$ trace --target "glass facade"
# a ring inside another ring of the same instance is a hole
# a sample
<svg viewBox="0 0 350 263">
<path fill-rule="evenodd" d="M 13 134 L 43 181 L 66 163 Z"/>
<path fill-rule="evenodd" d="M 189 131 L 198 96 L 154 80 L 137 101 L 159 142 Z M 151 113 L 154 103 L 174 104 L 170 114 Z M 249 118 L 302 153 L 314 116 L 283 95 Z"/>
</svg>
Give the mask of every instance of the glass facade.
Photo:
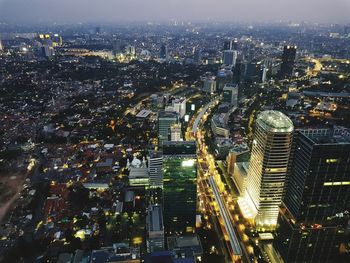
<svg viewBox="0 0 350 263">
<path fill-rule="evenodd" d="M 284 207 L 281 211 L 278 222 L 275 245 L 286 262 L 334 262 L 334 257 L 339 257 L 339 249 L 342 241 L 346 234 L 345 230 L 348 224 L 348 213 L 350 206 L 350 133 L 344 129 L 312 129 L 298 131 L 295 135 L 293 146 L 293 152 L 288 180 L 288 185 L 284 201 Z"/>
<path fill-rule="evenodd" d="M 168 142 L 163 145 L 163 154 L 164 158 L 163 163 L 164 187 L 163 189 L 164 221 L 165 229 L 168 234 L 194 232 L 195 228 L 196 214 L 197 184 L 197 170 L 196 147 L 194 142 Z"/>
<path fill-rule="evenodd" d="M 179 122 L 179 117 L 178 113 L 174 112 L 160 111 L 158 117 L 158 143 L 160 147 L 164 141 L 168 141 L 169 139 L 170 131 L 170 127 L 174 124 L 178 124 Z"/>
<path fill-rule="evenodd" d="M 279 207 L 282 201 L 284 185 L 288 164 L 292 140 L 293 125 L 289 118 L 280 112 L 272 111 L 265 111 L 260 114 L 257 119 L 248 173 L 247 178 L 247 186 L 244 195 L 244 201 L 249 210 L 248 214 L 253 218 L 257 229 L 273 229 L 276 225 L 279 211 Z"/>
</svg>

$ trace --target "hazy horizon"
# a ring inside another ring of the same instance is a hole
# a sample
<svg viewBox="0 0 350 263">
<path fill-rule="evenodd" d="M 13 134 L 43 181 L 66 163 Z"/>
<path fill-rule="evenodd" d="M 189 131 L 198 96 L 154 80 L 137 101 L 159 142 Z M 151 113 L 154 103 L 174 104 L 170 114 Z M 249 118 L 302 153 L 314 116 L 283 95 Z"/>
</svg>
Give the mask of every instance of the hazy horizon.
<svg viewBox="0 0 350 263">
<path fill-rule="evenodd" d="M 259 0 L 247 0 L 243 1 L 227 0 L 147 0 L 101 0 L 97 1 L 81 0 L 62 0 L 58 1 L 48 0 L 0 0 L 0 22 L 23 23 L 53 22 L 64 23 L 82 22 L 86 23 L 91 22 L 119 22 L 142 21 L 168 21 L 172 19 L 176 20 L 197 21 L 221 21 L 244 22 L 275 22 L 282 21 L 330 23 L 350 23 L 350 0 L 267 0 L 263 1 Z"/>
</svg>

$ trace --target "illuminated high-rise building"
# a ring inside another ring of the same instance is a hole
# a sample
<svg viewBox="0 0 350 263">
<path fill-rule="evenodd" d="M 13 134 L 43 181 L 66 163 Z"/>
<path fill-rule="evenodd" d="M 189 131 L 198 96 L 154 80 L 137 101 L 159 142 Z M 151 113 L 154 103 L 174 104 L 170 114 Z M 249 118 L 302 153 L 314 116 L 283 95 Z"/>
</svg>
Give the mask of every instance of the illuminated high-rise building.
<svg viewBox="0 0 350 263">
<path fill-rule="evenodd" d="M 164 184 L 163 193 L 164 223 L 165 229 L 168 234 L 180 233 L 191 233 L 195 231 L 196 213 L 197 187 L 197 171 L 196 144 L 192 141 L 184 141 L 182 142 L 164 142 L 163 147 L 163 166 Z"/>
<path fill-rule="evenodd" d="M 233 48 L 233 40 L 227 40 L 224 42 L 223 49 L 226 50 L 232 50 Z"/>
<path fill-rule="evenodd" d="M 233 50 L 224 50 L 223 55 L 223 64 L 225 65 L 234 66 L 236 64 L 237 56 L 237 51 Z"/>
<path fill-rule="evenodd" d="M 238 39 L 234 39 L 232 43 L 232 49 L 234 50 L 238 50 Z"/>
<path fill-rule="evenodd" d="M 182 135 L 182 133 L 181 124 L 173 124 L 170 129 L 170 140 L 173 141 L 181 141 L 183 140 Z"/>
<path fill-rule="evenodd" d="M 211 77 L 207 77 L 204 81 L 203 86 L 203 90 L 205 93 L 213 95 L 216 91 L 216 82 L 215 78 Z"/>
<path fill-rule="evenodd" d="M 171 111 L 176 112 L 178 113 L 180 118 L 183 118 L 185 116 L 186 112 L 186 99 L 184 98 L 179 98 L 172 100 L 172 105 L 165 108 L 165 111 Z"/>
<path fill-rule="evenodd" d="M 177 112 L 169 111 L 160 111 L 158 115 L 158 143 L 160 147 L 164 141 L 168 141 L 170 138 L 170 129 L 173 124 L 178 124 L 179 122 L 179 115 Z"/>
<path fill-rule="evenodd" d="M 223 98 L 224 102 L 226 102 L 230 104 L 231 106 L 236 107 L 238 106 L 238 94 L 239 88 L 237 84 L 226 84 L 223 90 Z"/>
<path fill-rule="evenodd" d="M 257 229 L 269 229 L 273 230 L 276 226 L 279 209 L 282 199 L 292 142 L 293 127 L 293 123 L 287 116 L 280 112 L 276 111 L 264 111 L 258 115 L 256 122 L 256 126 L 247 178 L 246 187 L 243 197 L 238 200 L 245 217 L 253 219 Z"/>
<path fill-rule="evenodd" d="M 131 45 L 127 45 L 125 48 L 125 54 L 128 55 L 135 56 L 136 54 L 136 50 L 135 46 Z"/>
<path fill-rule="evenodd" d="M 244 79 L 247 80 L 258 82 L 260 82 L 262 74 L 262 61 L 259 61 L 254 59 L 248 63 L 248 61 L 245 65 Z"/>
<path fill-rule="evenodd" d="M 282 61 L 280 73 L 281 77 L 291 77 L 293 73 L 293 70 L 296 57 L 296 51 L 297 47 L 295 46 L 284 46 L 284 48 L 282 56 Z"/>
<path fill-rule="evenodd" d="M 149 179 L 150 188 L 163 188 L 163 171 L 162 173 L 163 158 L 162 153 L 159 151 L 151 151 L 149 155 L 148 161 L 148 165 Z"/>
<path fill-rule="evenodd" d="M 293 139 L 292 155 L 286 193 L 279 215 L 274 245 L 278 250 L 285 262 L 350 262 L 345 260 L 341 261 L 341 252 L 346 252 L 350 236 L 348 231 L 349 227 L 350 189 L 350 131 L 343 128 L 333 129 L 310 129 L 297 131 Z"/>
</svg>

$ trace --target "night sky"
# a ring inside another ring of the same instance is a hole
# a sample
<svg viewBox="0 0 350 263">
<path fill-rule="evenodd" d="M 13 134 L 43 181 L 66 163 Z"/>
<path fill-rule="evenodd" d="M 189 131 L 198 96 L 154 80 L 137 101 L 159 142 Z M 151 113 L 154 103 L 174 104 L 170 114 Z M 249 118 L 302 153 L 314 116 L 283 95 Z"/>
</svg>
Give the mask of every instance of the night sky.
<svg viewBox="0 0 350 263">
<path fill-rule="evenodd" d="M 171 19 L 182 20 L 201 21 L 212 20 L 210 21 L 256 22 L 263 21 L 267 22 L 290 21 L 297 21 L 343 23 L 349 22 L 350 8 L 350 0 L 246 0 L 242 1 L 234 0 L 118 0 L 0 0 L 0 21 L 11 22 L 25 23 L 42 22 L 109 22 L 132 21 L 168 21 Z"/>
</svg>

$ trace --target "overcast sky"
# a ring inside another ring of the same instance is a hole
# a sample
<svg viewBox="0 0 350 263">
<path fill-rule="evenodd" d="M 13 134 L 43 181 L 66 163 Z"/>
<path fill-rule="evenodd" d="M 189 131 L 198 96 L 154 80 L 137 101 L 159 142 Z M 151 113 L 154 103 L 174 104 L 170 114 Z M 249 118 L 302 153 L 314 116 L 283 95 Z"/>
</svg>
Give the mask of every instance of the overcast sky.
<svg viewBox="0 0 350 263">
<path fill-rule="evenodd" d="M 293 21 L 298 22 L 302 21 L 317 22 L 350 23 L 350 0 L 0 0 L 0 21 L 16 22 L 20 23 L 25 22 L 108 22 L 131 21 L 168 21 L 171 19 L 196 21 L 203 20 L 256 22 L 263 21 L 269 22 L 282 21 Z"/>
</svg>

